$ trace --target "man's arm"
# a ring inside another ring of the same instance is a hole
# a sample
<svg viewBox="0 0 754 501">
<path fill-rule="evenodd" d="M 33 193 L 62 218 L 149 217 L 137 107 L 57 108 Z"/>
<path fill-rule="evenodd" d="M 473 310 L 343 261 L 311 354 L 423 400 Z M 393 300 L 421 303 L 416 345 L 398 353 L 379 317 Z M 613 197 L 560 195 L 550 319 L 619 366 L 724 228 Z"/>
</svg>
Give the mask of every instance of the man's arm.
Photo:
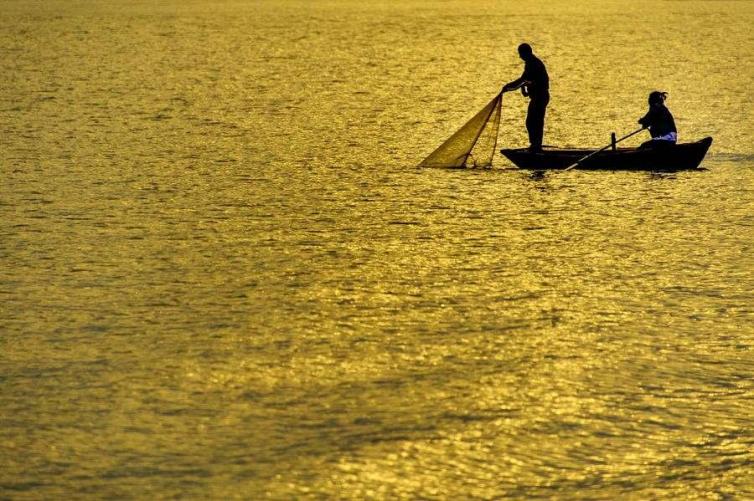
<svg viewBox="0 0 754 501">
<path fill-rule="evenodd" d="M 522 74 L 522 76 L 515 80 L 504 85 L 502 89 L 503 92 L 513 91 L 521 87 L 527 83 L 527 81 Z"/>
<path fill-rule="evenodd" d="M 528 66 L 525 66 L 524 71 L 521 76 L 517 79 L 504 85 L 502 91 L 506 92 L 515 90 L 523 86 L 528 84 L 529 78 L 527 72 Z"/>
<path fill-rule="evenodd" d="M 652 110 L 651 110 L 647 112 L 647 114 L 639 119 L 638 122 L 640 124 L 645 128 L 647 128 L 651 125 L 652 121 Z"/>
</svg>

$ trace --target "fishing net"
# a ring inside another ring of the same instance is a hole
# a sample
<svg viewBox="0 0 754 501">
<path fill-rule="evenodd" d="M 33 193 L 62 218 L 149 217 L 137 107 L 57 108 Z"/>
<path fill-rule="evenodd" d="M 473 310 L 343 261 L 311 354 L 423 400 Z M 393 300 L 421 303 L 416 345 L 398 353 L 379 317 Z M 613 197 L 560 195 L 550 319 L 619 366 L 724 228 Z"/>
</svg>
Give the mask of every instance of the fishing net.
<svg viewBox="0 0 754 501">
<path fill-rule="evenodd" d="M 470 120 L 420 163 L 418 167 L 443 167 L 450 168 L 473 167 L 488 167 L 492 165 L 497 139 L 501 111 L 502 91 Z"/>
</svg>

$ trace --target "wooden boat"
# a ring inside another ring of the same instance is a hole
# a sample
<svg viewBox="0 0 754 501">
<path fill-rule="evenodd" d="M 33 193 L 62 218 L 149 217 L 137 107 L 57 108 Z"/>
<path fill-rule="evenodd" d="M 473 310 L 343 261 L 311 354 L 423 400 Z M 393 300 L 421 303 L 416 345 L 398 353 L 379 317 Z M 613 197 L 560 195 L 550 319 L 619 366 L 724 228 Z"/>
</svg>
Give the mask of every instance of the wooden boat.
<svg viewBox="0 0 754 501">
<path fill-rule="evenodd" d="M 588 170 L 631 170 L 654 171 L 672 171 L 696 169 L 700 165 L 712 142 L 712 137 L 707 137 L 699 141 L 691 143 L 684 143 L 655 148 L 617 148 L 607 149 L 594 155 L 580 163 L 573 168 Z M 536 170 L 555 169 L 565 169 L 596 150 L 572 149 L 563 149 L 546 147 L 540 152 L 534 153 L 524 149 L 501 149 L 501 153 L 519 168 Z"/>
</svg>

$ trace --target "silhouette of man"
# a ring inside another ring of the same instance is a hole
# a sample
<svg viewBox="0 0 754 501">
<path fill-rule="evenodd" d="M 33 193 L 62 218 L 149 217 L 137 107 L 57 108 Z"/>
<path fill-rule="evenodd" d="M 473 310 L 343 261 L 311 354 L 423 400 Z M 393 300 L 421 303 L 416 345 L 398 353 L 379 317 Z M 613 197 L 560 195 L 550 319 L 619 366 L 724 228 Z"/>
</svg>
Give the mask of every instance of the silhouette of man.
<svg viewBox="0 0 754 501">
<path fill-rule="evenodd" d="M 525 62 L 524 72 L 521 77 L 504 85 L 502 91 L 506 92 L 521 88 L 523 95 L 530 97 L 526 121 L 526 126 L 530 143 L 530 151 L 537 152 L 541 151 L 542 147 L 545 113 L 550 98 L 549 91 L 549 78 L 545 66 L 542 61 L 533 54 L 531 46 L 525 42 L 518 46 L 519 57 Z"/>
</svg>

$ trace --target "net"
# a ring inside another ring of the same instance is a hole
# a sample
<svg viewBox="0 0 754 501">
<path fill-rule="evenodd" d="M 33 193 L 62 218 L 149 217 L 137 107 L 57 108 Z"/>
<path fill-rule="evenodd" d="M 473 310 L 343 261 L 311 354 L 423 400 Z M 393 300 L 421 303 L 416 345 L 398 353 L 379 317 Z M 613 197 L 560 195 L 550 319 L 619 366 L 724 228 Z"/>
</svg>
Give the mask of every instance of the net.
<svg viewBox="0 0 754 501">
<path fill-rule="evenodd" d="M 420 163 L 418 167 L 446 167 L 450 168 L 473 167 L 491 167 L 496 145 L 501 111 L 502 91 L 463 126 Z"/>
</svg>

